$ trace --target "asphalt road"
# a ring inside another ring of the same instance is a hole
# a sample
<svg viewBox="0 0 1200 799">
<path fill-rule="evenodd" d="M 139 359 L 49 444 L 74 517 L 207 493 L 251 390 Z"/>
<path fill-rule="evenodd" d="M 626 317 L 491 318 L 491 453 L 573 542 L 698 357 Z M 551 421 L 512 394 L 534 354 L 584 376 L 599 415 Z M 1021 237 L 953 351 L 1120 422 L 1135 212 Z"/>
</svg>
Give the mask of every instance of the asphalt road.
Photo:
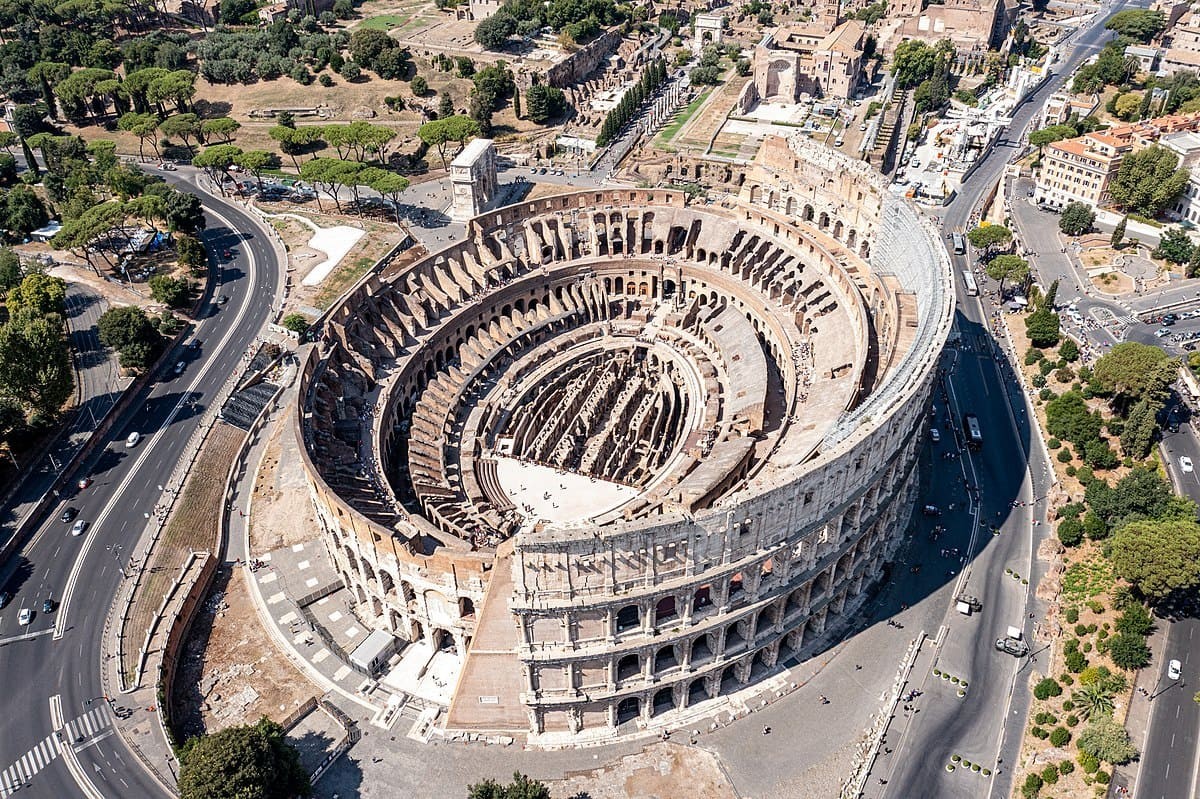
<svg viewBox="0 0 1200 799">
<path fill-rule="evenodd" d="M 1200 750 L 1197 746 L 1200 729 L 1200 706 L 1191 698 L 1200 688 L 1200 620 L 1193 611 L 1170 618 L 1166 643 L 1161 654 L 1151 665 L 1157 672 L 1152 691 L 1151 712 L 1134 794 L 1135 799 L 1177 799 L 1197 796 L 1197 777 L 1200 770 Z M 1164 431 L 1163 442 L 1171 478 L 1178 492 L 1200 502 L 1200 477 L 1195 469 L 1200 462 L 1200 441 L 1192 424 L 1185 422 L 1176 433 Z M 1181 675 L 1177 682 L 1167 676 L 1168 662 L 1173 659 L 1181 661 Z M 1193 472 L 1183 472 L 1179 458 L 1189 456 L 1193 463 Z"/>
<path fill-rule="evenodd" d="M 101 657 L 104 618 L 124 578 L 122 573 L 156 503 L 163 497 L 160 486 L 178 462 L 208 403 L 232 373 L 269 316 L 281 272 L 268 235 L 243 210 L 203 194 L 209 223 L 203 238 L 217 258 L 220 283 L 213 292 L 230 296 L 230 302 L 200 323 L 192 338 L 202 341 L 198 350 L 189 351 L 187 368 L 181 376 L 163 375 L 115 425 L 106 444 L 81 470 L 96 482 L 67 499 L 91 525 L 83 536 L 71 537 L 70 526 L 57 521 L 58 509 L 0 573 L 0 582 L 15 598 L 0 614 L 0 683 L 6 686 L 5 712 L 0 719 L 0 797 L 8 795 L 17 777 L 30 784 L 20 796 L 66 796 L 145 797 L 168 795 L 112 731 L 101 685 Z M 59 724 L 68 725 L 67 741 L 83 738 L 71 747 L 79 766 L 74 777 L 63 763 L 73 755 L 60 753 L 51 738 Z M 16 620 L 22 607 L 36 611 L 31 625 L 20 627 Z M 135 430 L 144 437 L 135 448 L 126 448 L 124 438 Z M 53 613 L 42 614 L 42 602 L 49 597 L 57 604 Z M 132 710 L 155 724 L 146 707 Z M 187 180 L 182 172 L 168 176 L 174 183 Z M 77 776 L 92 784 L 92 790 L 77 784 Z M 231 260 L 219 256 L 226 248 L 234 251 Z"/>
<path fill-rule="evenodd" d="M 958 548 L 965 554 L 964 574 L 953 580 L 949 574 L 937 597 L 945 603 L 944 632 L 936 667 L 970 683 L 965 699 L 930 677 L 914 709 L 892 725 L 899 737 L 889 734 L 891 769 L 883 795 L 890 797 L 928 796 L 951 797 L 1006 796 L 1012 780 L 1007 765 L 1014 762 L 1030 700 L 1026 682 L 1038 648 L 1020 660 L 994 650 L 994 642 L 1011 626 L 1022 629 L 1027 641 L 1033 637 L 1027 611 L 1038 576 L 1031 556 L 1037 535 L 1032 521 L 1042 515 L 1048 480 L 1043 454 L 1026 417 L 1018 383 L 995 348 L 980 299 L 966 296 L 961 280 L 956 280 L 961 340 L 945 399 L 937 410 L 944 423 L 946 404 L 950 407 L 949 424 L 957 430 L 964 412 L 978 415 L 986 440 L 979 452 L 962 451 L 969 482 L 980 489 L 971 506 L 972 518 L 948 524 L 946 534 L 928 549 Z M 943 231 L 967 231 L 980 198 L 999 180 L 1019 144 L 1000 142 L 962 185 L 942 214 Z M 1103 28 L 1105 12 L 1076 37 L 1075 47 L 1054 69 L 1054 76 L 1013 111 L 1010 132 L 1023 131 L 1048 97 L 1083 60 L 1098 51 L 1112 34 Z M 943 479 L 935 454 L 931 492 L 926 498 L 935 504 L 964 501 L 957 474 Z M 952 773 L 944 770 L 954 754 L 997 770 L 990 783 L 961 768 Z M 955 612 L 952 599 L 959 589 L 982 600 L 982 611 L 968 618 Z M 966 257 L 954 256 L 956 276 L 968 266 Z M 1110 14 L 1135 3 L 1116 2 L 1108 7 Z M 1029 581 L 1027 585 L 1007 574 L 1006 568 Z"/>
</svg>

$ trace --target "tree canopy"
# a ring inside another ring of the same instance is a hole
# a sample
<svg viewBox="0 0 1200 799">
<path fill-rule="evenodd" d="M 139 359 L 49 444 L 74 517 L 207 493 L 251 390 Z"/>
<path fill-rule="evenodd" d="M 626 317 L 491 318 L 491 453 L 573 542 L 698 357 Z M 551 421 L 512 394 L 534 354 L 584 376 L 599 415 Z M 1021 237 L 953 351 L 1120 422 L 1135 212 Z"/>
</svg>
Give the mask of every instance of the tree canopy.
<svg viewBox="0 0 1200 799">
<path fill-rule="evenodd" d="M 550 799 L 550 793 L 547 787 L 542 783 L 532 779 L 519 772 L 514 772 L 512 783 L 502 784 L 490 779 L 470 785 L 468 789 L 468 799 Z"/>
<path fill-rule="evenodd" d="M 1163 599 L 1176 592 L 1190 591 L 1200 585 L 1200 526 L 1192 519 L 1147 519 L 1126 524 L 1115 532 L 1109 541 L 1110 555 L 1116 574 L 1132 583 L 1145 596 L 1152 599 Z"/>
<path fill-rule="evenodd" d="M 1095 211 L 1084 203 L 1072 202 L 1066 205 L 1060 217 L 1059 224 L 1060 230 L 1068 235 L 1075 236 L 1081 235 L 1091 230 L 1095 220 Z"/>
<path fill-rule="evenodd" d="M 919 39 L 911 39 L 901 43 L 896 47 L 893 58 L 892 71 L 901 86 L 910 87 L 937 76 L 946 77 L 955 57 L 955 50 L 952 43 L 947 39 L 943 39 L 931 46 Z"/>
<path fill-rule="evenodd" d="M 1165 398 L 1167 388 L 1177 375 L 1178 362 L 1158 346 L 1129 341 L 1117 344 L 1096 362 L 1093 372 L 1095 380 L 1104 390 L 1113 394 L 1115 403 L 1120 411 L 1141 399 L 1149 399 L 1160 405 Z"/>
<path fill-rule="evenodd" d="M 479 133 L 479 125 L 474 119 L 465 115 L 456 115 L 444 119 L 440 119 L 425 123 L 418 130 L 418 136 L 425 144 L 436 148 L 443 163 L 443 167 L 447 167 L 446 148 L 450 142 L 464 143 Z"/>
<path fill-rule="evenodd" d="M 1104 24 L 1106 29 L 1116 31 L 1119 35 L 1124 36 L 1142 43 L 1148 43 L 1166 28 L 1166 18 L 1162 12 L 1139 9 L 1130 9 L 1117 12 Z"/>
<path fill-rule="evenodd" d="M 295 796 L 308 796 L 312 793 L 309 780 L 301 765 L 297 751 L 286 739 L 285 732 L 280 725 L 264 717 L 256 724 L 230 727 L 213 734 L 191 739 L 183 748 L 178 782 L 181 799 L 290 799 Z"/>
<path fill-rule="evenodd" d="M 1110 183 L 1110 193 L 1113 200 L 1123 208 L 1151 217 L 1158 215 L 1177 197 L 1187 184 L 1189 172 L 1179 166 L 1178 156 L 1173 152 L 1156 144 L 1141 150 L 1130 153 L 1123 158 L 1116 174 Z"/>
<path fill-rule="evenodd" d="M 967 237 L 974 248 L 987 251 L 1003 246 L 1009 245 L 1013 239 L 1013 232 L 1008 228 L 1001 225 L 981 225 L 970 230 Z"/>
<path fill-rule="evenodd" d="M 1006 254 L 997 256 L 989 261 L 986 267 L 986 271 L 989 277 L 1000 282 L 1002 291 L 1005 281 L 1017 283 L 1023 282 L 1030 274 L 1028 261 L 1018 256 Z"/>
<path fill-rule="evenodd" d="M 1125 728 L 1108 715 L 1098 715 L 1091 719 L 1088 725 L 1078 737 L 1077 744 L 1079 750 L 1106 762 L 1117 764 L 1123 764 L 1134 758 L 1137 753 Z"/>
</svg>

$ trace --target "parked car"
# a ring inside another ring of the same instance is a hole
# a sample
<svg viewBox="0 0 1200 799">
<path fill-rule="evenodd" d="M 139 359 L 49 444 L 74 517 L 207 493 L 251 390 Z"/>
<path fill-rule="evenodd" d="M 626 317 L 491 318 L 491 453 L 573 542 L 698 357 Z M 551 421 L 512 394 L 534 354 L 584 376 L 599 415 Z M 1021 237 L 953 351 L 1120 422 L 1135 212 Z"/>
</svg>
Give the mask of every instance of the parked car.
<svg viewBox="0 0 1200 799">
<path fill-rule="evenodd" d="M 1005 652 L 1016 657 L 1024 657 L 1028 652 L 1028 645 L 1022 640 L 1009 636 L 995 640 L 995 650 Z"/>
</svg>

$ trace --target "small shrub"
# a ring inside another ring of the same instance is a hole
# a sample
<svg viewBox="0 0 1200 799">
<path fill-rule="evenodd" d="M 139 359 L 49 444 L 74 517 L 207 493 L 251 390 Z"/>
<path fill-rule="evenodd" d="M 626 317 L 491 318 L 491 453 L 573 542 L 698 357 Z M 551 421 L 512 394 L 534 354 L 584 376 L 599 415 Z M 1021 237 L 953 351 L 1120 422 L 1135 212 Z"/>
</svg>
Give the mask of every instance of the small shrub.
<svg viewBox="0 0 1200 799">
<path fill-rule="evenodd" d="M 1066 717 L 1065 722 L 1068 727 L 1073 728 L 1079 724 L 1079 718 L 1075 714 L 1071 714 Z"/>
<path fill-rule="evenodd" d="M 1066 474 L 1070 476 L 1074 477 L 1076 473 L 1076 468 L 1072 465 L 1068 465 L 1065 470 Z"/>
<path fill-rule="evenodd" d="M 1024 358 L 1025 365 L 1030 366 L 1037 364 L 1045 358 L 1044 353 L 1040 350 L 1031 346 L 1026 352 Z"/>
<path fill-rule="evenodd" d="M 1074 772 L 1076 766 L 1070 760 L 1063 760 L 1058 765 L 1059 773 L 1065 776 Z"/>
<path fill-rule="evenodd" d="M 1077 761 L 1085 773 L 1090 774 L 1095 773 L 1099 768 L 1099 760 L 1094 755 L 1080 751 L 1077 756 Z"/>
<path fill-rule="evenodd" d="M 1055 784 L 1059 778 L 1059 771 L 1055 765 L 1051 764 L 1046 766 L 1040 774 L 1044 784 L 1049 785 Z"/>
<path fill-rule="evenodd" d="M 1045 388 L 1047 381 L 1045 376 L 1041 374 L 1035 374 L 1031 379 L 1031 383 L 1034 387 L 1039 388 Z"/>
<path fill-rule="evenodd" d="M 1031 799 L 1037 796 L 1043 785 L 1043 779 L 1036 773 L 1031 773 L 1027 775 L 1021 789 L 1022 795 L 1025 799 Z"/>
<path fill-rule="evenodd" d="M 1103 603 L 1093 599 L 1086 602 L 1087 607 L 1097 614 L 1103 614 L 1105 609 Z"/>
<path fill-rule="evenodd" d="M 1056 438 L 1050 438 L 1047 442 L 1048 449 L 1055 450 L 1062 446 L 1062 442 Z"/>
<path fill-rule="evenodd" d="M 1068 608 L 1065 612 L 1065 619 L 1067 623 L 1074 624 L 1079 620 L 1079 611 L 1075 608 Z"/>
<path fill-rule="evenodd" d="M 1062 705 L 1063 710 L 1068 712 L 1074 709 L 1074 702 L 1068 699 L 1063 702 Z"/>
<path fill-rule="evenodd" d="M 1070 463 L 1072 460 L 1072 455 L 1070 449 L 1066 447 L 1064 447 L 1057 452 L 1056 459 L 1061 463 Z"/>
<path fill-rule="evenodd" d="M 1052 745 L 1059 747 L 1066 745 L 1071 739 L 1071 733 L 1067 728 L 1060 726 L 1051 731 L 1049 739 Z"/>
<path fill-rule="evenodd" d="M 1070 686 L 1074 684 L 1074 679 L 1071 674 L 1065 673 L 1060 676 L 1060 682 L 1066 686 Z"/>
<path fill-rule="evenodd" d="M 1103 771 L 1097 771 L 1095 775 L 1095 781 L 1100 784 L 1104 785 L 1108 784 L 1111 778 L 1110 773 Z"/>
</svg>

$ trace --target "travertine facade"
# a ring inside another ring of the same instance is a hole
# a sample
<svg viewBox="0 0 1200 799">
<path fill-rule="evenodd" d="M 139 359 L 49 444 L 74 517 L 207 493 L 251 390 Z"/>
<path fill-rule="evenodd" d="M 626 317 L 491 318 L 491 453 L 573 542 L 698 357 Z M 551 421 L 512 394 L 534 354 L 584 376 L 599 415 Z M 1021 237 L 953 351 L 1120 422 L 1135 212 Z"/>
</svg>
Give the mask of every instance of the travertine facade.
<svg viewBox="0 0 1200 799">
<path fill-rule="evenodd" d="M 938 359 L 953 314 L 949 263 L 939 237 L 865 165 L 797 138 L 769 140 L 749 171 L 714 171 L 738 197 L 713 206 L 667 190 L 613 189 L 574 192 L 499 209 L 472 220 L 464 240 L 409 266 L 367 280 L 334 311 L 306 362 L 296 422 L 327 547 L 370 621 L 403 637 L 467 653 L 447 722 L 451 730 L 524 732 L 535 741 L 612 735 L 747 686 L 792 658 L 811 655 L 878 577 L 899 542 L 915 497 L 915 464 Z M 515 497 L 499 467 L 513 461 L 623 491 L 622 500 L 583 517 L 556 519 Z"/>
</svg>

